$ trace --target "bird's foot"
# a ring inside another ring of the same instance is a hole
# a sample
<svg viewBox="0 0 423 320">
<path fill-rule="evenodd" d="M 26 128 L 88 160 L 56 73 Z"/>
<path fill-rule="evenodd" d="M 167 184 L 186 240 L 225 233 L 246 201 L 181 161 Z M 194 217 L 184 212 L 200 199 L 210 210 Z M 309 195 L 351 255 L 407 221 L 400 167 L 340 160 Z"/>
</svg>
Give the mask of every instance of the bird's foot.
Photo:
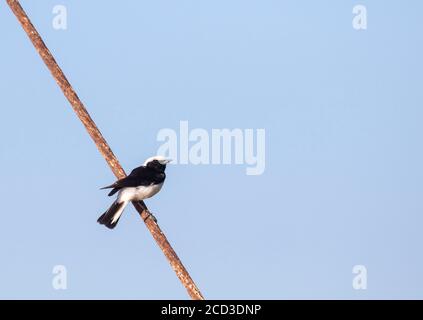
<svg viewBox="0 0 423 320">
<path fill-rule="evenodd" d="M 157 223 L 157 219 L 151 212 L 147 211 L 148 214 L 144 220 L 144 223 L 147 219 L 151 219 L 156 223 Z"/>
</svg>

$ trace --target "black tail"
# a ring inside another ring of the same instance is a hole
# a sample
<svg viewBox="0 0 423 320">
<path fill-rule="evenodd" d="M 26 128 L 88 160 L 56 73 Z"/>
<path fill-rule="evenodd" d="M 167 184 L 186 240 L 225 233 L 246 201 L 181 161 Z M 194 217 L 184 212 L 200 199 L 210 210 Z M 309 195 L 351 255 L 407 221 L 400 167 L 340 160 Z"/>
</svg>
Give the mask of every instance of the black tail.
<svg viewBox="0 0 423 320">
<path fill-rule="evenodd" d="M 98 218 L 97 222 L 106 226 L 107 228 L 112 229 L 116 226 L 125 207 L 127 203 L 128 202 L 122 202 L 118 203 L 116 200 L 107 211 Z"/>
<path fill-rule="evenodd" d="M 115 184 L 110 185 L 105 187 L 100 188 L 100 190 L 108 189 L 110 188 L 114 188 L 109 192 L 108 196 L 112 196 L 113 195 L 121 189 L 116 187 L 115 188 Z"/>
<path fill-rule="evenodd" d="M 112 196 L 113 195 L 121 189 L 115 188 L 114 188 L 109 192 L 108 196 Z"/>
</svg>

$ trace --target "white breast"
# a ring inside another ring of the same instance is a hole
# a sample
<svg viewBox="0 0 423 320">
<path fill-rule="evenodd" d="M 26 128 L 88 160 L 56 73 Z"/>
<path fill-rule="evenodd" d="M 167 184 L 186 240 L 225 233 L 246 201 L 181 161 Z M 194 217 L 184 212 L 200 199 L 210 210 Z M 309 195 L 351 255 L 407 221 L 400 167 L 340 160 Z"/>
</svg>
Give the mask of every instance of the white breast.
<svg viewBox="0 0 423 320">
<path fill-rule="evenodd" d="M 161 189 L 163 185 L 163 183 L 147 186 L 141 186 L 137 187 L 125 188 L 120 191 L 118 196 L 119 202 L 124 201 L 138 201 L 146 199 L 151 197 L 158 193 Z"/>
</svg>

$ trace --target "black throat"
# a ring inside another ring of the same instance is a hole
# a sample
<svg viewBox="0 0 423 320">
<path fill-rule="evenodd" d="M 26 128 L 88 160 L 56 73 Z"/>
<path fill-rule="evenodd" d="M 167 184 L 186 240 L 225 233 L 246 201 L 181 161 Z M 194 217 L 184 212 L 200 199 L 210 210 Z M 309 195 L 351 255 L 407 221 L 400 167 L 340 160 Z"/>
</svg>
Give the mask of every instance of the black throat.
<svg viewBox="0 0 423 320">
<path fill-rule="evenodd" d="M 159 173 L 164 173 L 165 169 L 166 169 L 166 165 L 160 164 L 159 161 L 155 160 L 149 162 L 146 167 L 150 168 Z"/>
</svg>

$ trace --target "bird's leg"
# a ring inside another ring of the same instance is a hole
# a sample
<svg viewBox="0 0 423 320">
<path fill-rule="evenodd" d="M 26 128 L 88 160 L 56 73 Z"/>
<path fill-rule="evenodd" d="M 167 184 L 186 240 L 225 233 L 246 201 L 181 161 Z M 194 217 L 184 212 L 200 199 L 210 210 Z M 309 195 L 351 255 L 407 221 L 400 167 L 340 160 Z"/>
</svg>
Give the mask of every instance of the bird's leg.
<svg viewBox="0 0 423 320">
<path fill-rule="evenodd" d="M 144 218 L 143 219 L 144 222 L 148 221 L 146 220 L 150 218 L 156 223 L 157 223 L 157 220 L 154 215 L 150 212 L 142 201 L 138 201 L 137 204 L 141 206 L 143 211 L 146 213 L 146 217 Z"/>
<path fill-rule="evenodd" d="M 156 223 L 157 223 L 157 219 L 156 218 L 151 212 L 147 210 L 146 212 L 149 214 L 147 216 L 144 220 L 144 222 L 148 219 L 150 218 L 151 219 Z"/>
</svg>

